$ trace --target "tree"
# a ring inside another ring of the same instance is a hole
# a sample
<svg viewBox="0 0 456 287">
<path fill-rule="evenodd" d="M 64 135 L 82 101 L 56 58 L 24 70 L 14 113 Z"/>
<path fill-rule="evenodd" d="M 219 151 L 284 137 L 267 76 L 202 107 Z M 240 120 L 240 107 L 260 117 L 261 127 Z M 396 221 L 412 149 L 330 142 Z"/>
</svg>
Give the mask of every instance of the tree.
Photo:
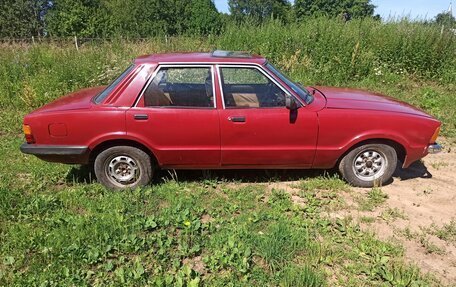
<svg viewBox="0 0 456 287">
<path fill-rule="evenodd" d="M 265 19 L 272 18 L 284 20 L 287 20 L 289 13 L 291 9 L 291 3 L 287 0 L 228 0 L 229 7 L 232 17 L 237 20 L 243 20 L 246 18 L 252 18 L 258 21 L 262 21 Z"/>
<path fill-rule="evenodd" d="M 447 27 L 451 27 L 455 26 L 456 22 L 456 20 L 454 16 L 449 12 L 441 12 L 443 13 L 439 13 L 435 18 L 435 23 L 439 25 L 442 25 Z"/>
<path fill-rule="evenodd" d="M 221 19 L 220 14 L 217 10 L 214 4 L 211 0 L 192 0 L 191 3 L 188 27 L 187 32 L 188 33 L 203 35 L 206 35 L 212 33 L 216 33 L 220 31 L 222 27 L 222 23 Z"/>
<path fill-rule="evenodd" d="M 44 35 L 44 16 L 47 11 L 52 5 L 52 1 L 42 0 L 2 0 L 0 3 L 0 37 L 19 37 L 42 36 Z"/>
<path fill-rule="evenodd" d="M 337 17 L 345 14 L 351 18 L 357 18 L 372 17 L 374 13 L 375 7 L 374 5 L 370 3 L 370 0 L 342 0 L 338 1 L 332 0 L 296 0 L 294 5 L 294 9 L 296 17 L 299 20 L 309 16 L 320 16 Z"/>
<path fill-rule="evenodd" d="M 103 20 L 102 13 L 102 6 L 100 0 L 56 0 L 46 16 L 47 30 L 50 36 L 72 36 L 74 35 L 86 37 L 93 37 L 101 34 L 100 27 L 102 27 Z"/>
</svg>

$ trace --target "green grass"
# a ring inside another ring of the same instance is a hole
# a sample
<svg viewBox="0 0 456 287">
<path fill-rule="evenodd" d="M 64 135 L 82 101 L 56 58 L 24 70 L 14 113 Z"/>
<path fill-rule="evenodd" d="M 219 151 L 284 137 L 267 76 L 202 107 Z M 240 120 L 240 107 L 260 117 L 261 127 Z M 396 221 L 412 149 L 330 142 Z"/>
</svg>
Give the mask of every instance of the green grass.
<svg viewBox="0 0 456 287">
<path fill-rule="evenodd" d="M 416 268 L 404 262 L 402 248 L 394 243 L 380 241 L 372 234 L 361 231 L 358 225 L 348 219 L 333 219 L 327 216 L 326 208 L 330 200 L 338 201 L 338 194 L 327 197 L 315 196 L 303 206 L 293 204 L 290 194 L 279 189 L 268 190 L 264 184 L 241 183 L 230 180 L 198 177 L 191 179 L 181 174 L 179 184 L 164 172 L 158 183 L 146 188 L 121 192 L 108 191 L 97 183 L 82 183 L 84 173 L 77 167 L 44 163 L 33 157 L 20 154 L 17 148 L 21 141 L 20 136 L 3 141 L 0 156 L 5 167 L 1 175 L 0 202 L 0 286 L 33 286 L 37 285 L 64 286 L 82 285 L 99 286 L 105 285 L 128 286 L 148 285 L 153 286 L 358 286 L 383 286 L 407 278 L 414 284 L 437 284 L 434 278 L 419 273 Z M 316 178 L 303 179 L 303 194 L 321 194 L 325 179 L 330 187 L 336 179 Z M 336 183 L 342 189 L 349 189 L 344 183 Z"/>
<path fill-rule="evenodd" d="M 397 209 L 399 208 L 394 208 L 388 207 L 380 215 L 383 220 L 388 221 L 393 221 L 397 219 L 403 219 L 403 220 L 407 219 L 407 217 L 402 210 Z"/>
<path fill-rule="evenodd" d="M 453 218 L 448 224 L 444 224 L 442 227 L 432 226 L 432 230 L 431 233 L 436 236 L 440 239 L 445 241 L 456 246 L 456 222 Z"/>
<path fill-rule="evenodd" d="M 298 190 L 293 196 L 280 189 L 269 190 L 264 184 L 250 183 L 228 178 L 214 179 L 209 172 L 193 179 L 180 173 L 160 174 L 151 187 L 123 192 L 112 192 L 91 181 L 85 170 L 77 167 L 46 163 L 20 153 L 22 117 L 33 109 L 75 89 L 107 83 L 137 55 L 168 51 L 209 51 L 215 48 L 253 51 L 266 56 L 295 79 L 308 85 L 315 84 L 358 87 L 385 93 L 421 107 L 444 122 L 443 133 L 450 137 L 456 135 L 455 37 L 441 33 L 434 27 L 408 22 L 385 24 L 368 21 L 352 21 L 347 24 L 325 19 L 315 19 L 299 25 L 284 26 L 274 22 L 258 27 L 230 27 L 221 36 L 172 38 L 165 44 L 164 39 L 156 38 L 141 42 L 84 43 L 77 52 L 70 44 L 0 45 L 0 159 L 2 168 L 0 174 L 0 286 L 171 286 L 418 286 L 439 285 L 438 281 L 404 261 L 402 247 L 390 242 L 380 241 L 373 234 L 364 232 L 350 219 L 333 219 L 327 212 L 345 206 L 340 192 L 351 192 L 349 187 L 337 177 L 321 176 L 308 176 L 293 187 Z M 362 209 L 371 210 L 382 204 L 387 196 L 379 189 L 372 189 L 359 202 Z M 435 232 L 438 236 L 452 242 L 454 229 L 452 225 Z M 391 219 L 400 216 L 392 209 L 386 216 Z"/>
<path fill-rule="evenodd" d="M 371 190 L 367 192 L 367 196 L 359 196 L 357 199 L 359 207 L 360 210 L 365 211 L 373 211 L 373 210 L 381 205 L 387 200 L 388 196 L 387 194 L 383 192 L 380 188 L 372 188 Z M 397 217 L 395 213 L 393 215 Z"/>
</svg>

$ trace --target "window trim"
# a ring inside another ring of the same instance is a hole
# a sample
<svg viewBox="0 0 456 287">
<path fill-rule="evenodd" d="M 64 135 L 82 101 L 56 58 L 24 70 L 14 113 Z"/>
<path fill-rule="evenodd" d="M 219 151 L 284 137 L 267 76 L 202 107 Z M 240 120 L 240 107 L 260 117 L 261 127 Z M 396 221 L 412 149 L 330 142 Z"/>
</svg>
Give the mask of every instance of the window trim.
<svg viewBox="0 0 456 287">
<path fill-rule="evenodd" d="M 213 107 L 209 107 L 175 106 L 145 106 L 142 108 L 166 109 L 217 109 L 217 97 L 215 89 L 215 70 L 213 64 L 158 64 L 156 68 L 150 77 L 146 82 L 142 90 L 133 107 L 137 107 L 139 103 L 143 97 L 145 92 L 160 70 L 162 68 L 210 68 L 211 70 L 212 85 L 213 97 L 214 98 L 213 103 Z"/>
<path fill-rule="evenodd" d="M 275 84 L 288 96 L 296 98 L 286 89 L 275 79 L 270 75 L 262 68 L 257 65 L 245 64 L 238 64 L 234 65 L 230 64 L 216 64 L 217 73 L 218 77 L 218 83 L 220 88 L 220 92 L 222 103 L 223 109 L 229 110 L 238 109 L 267 109 L 284 108 L 282 107 L 257 107 L 259 108 L 253 107 L 239 107 L 227 108 L 225 105 L 224 94 L 222 82 L 220 68 L 247 68 L 254 69 L 258 70 L 271 81 Z"/>
<path fill-rule="evenodd" d="M 133 63 L 131 63 L 127 68 L 123 70 L 121 74 L 120 74 L 113 80 L 100 92 L 91 98 L 91 102 L 95 104 L 96 105 L 101 105 L 107 101 L 119 88 L 119 87 L 123 86 L 125 82 L 127 82 L 130 77 L 138 71 L 138 67 L 141 67 Z M 110 87 L 111 89 L 99 102 L 98 100 L 102 94 L 106 92 Z M 120 81 L 116 84 L 114 83 L 119 80 Z"/>
</svg>

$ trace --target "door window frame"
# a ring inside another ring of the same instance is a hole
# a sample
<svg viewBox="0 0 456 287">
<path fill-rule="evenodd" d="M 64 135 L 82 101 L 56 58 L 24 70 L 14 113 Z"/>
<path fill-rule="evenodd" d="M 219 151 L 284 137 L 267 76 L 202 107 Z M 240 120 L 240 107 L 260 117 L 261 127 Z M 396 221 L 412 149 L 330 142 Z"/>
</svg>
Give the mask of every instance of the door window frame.
<svg viewBox="0 0 456 287">
<path fill-rule="evenodd" d="M 295 98 L 293 95 L 276 80 L 263 69 L 257 65 L 241 64 L 216 64 L 217 74 L 218 78 L 218 82 L 223 109 L 229 110 L 240 109 L 271 109 L 284 108 L 283 106 L 273 107 L 231 107 L 227 108 L 225 105 L 224 93 L 223 89 L 222 78 L 221 68 L 248 68 L 257 70 L 267 78 L 275 84 L 284 92 L 286 96 L 289 96 Z"/>
<path fill-rule="evenodd" d="M 162 68 L 210 68 L 211 72 L 212 89 L 213 97 L 213 106 L 211 107 L 175 106 L 144 106 L 140 108 L 166 109 L 217 109 L 217 98 L 215 86 L 215 70 L 213 64 L 159 64 L 149 78 L 141 91 L 139 96 L 133 107 L 137 107 L 143 97 L 145 92 L 154 79 Z"/>
</svg>

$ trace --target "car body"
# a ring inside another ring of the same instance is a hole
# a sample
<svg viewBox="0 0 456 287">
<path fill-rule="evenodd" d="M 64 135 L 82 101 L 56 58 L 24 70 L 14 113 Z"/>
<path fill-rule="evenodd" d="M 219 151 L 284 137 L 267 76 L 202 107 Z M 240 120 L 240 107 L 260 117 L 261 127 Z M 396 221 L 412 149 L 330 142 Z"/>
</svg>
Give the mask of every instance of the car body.
<svg viewBox="0 0 456 287">
<path fill-rule="evenodd" d="M 366 186 L 386 183 L 390 178 L 398 160 L 405 168 L 431 152 L 437 152 L 442 148 L 436 142 L 441 123 L 423 111 L 392 98 L 360 90 L 328 87 L 303 87 L 290 80 L 275 68 L 263 57 L 240 52 L 216 51 L 212 53 L 182 53 L 158 54 L 138 57 L 128 69 L 109 86 L 83 89 L 37 109 L 24 118 L 24 130 L 27 141 L 21 147 L 22 152 L 35 155 L 47 161 L 75 164 L 95 164 L 95 173 L 102 183 L 115 189 L 147 184 L 155 168 L 176 169 L 232 169 L 243 168 L 292 169 L 326 169 L 338 166 L 343 176 L 353 185 Z"/>
</svg>

